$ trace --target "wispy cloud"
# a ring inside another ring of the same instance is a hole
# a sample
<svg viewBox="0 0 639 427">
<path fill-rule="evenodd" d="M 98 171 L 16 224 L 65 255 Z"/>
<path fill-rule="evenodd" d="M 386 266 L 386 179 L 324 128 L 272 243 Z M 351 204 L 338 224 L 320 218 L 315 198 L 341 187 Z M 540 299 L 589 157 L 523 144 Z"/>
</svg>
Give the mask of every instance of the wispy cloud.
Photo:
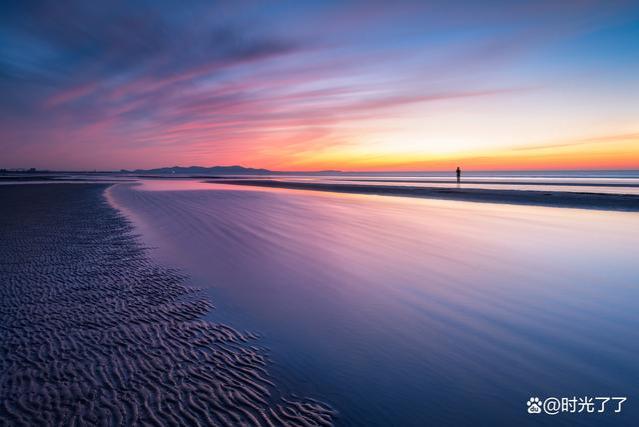
<svg viewBox="0 0 639 427">
<path fill-rule="evenodd" d="M 616 134 L 600 135 L 563 141 L 538 144 L 530 144 L 519 146 L 512 149 L 515 151 L 527 151 L 550 150 L 561 148 L 574 147 L 597 144 L 607 144 L 619 142 L 635 142 L 639 143 L 639 133 L 625 133 L 623 134 Z"/>
<path fill-rule="evenodd" d="M 62 4 L 52 1 L 8 2 L 0 18 L 0 92 L 0 137 L 4 156 L 14 167 L 27 163 L 56 167 L 127 167 L 161 165 L 167 161 L 231 162 L 235 163 L 260 162 L 254 166 L 298 164 L 306 157 L 352 147 L 391 118 L 418 116 L 428 106 L 446 109 L 445 105 L 503 98 L 515 99 L 540 85 L 524 72 L 515 72 L 543 46 L 592 28 L 593 23 L 620 19 L 625 6 L 595 3 L 569 5 L 546 2 L 534 4 L 480 5 L 472 1 L 459 7 L 437 2 L 401 2 L 391 7 L 381 1 L 338 5 L 293 2 L 287 7 L 255 7 L 249 3 L 225 2 L 213 5 L 209 2 L 143 1 L 89 2 L 74 0 Z M 73 160 L 58 154 L 73 151 Z M 537 149 L 532 145 L 515 149 Z"/>
</svg>

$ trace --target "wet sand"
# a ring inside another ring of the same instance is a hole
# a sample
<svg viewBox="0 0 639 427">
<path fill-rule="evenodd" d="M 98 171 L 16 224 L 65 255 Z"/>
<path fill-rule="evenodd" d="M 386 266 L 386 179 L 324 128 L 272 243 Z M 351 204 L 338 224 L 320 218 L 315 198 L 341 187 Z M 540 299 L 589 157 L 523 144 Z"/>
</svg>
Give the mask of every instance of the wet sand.
<svg viewBox="0 0 639 427">
<path fill-rule="evenodd" d="M 536 186 L 542 185 L 547 186 L 597 187 L 630 188 L 638 188 L 639 184 L 631 183 L 612 183 L 608 182 L 604 183 L 590 182 L 573 182 L 569 181 L 565 182 L 532 181 L 514 180 L 501 180 L 479 179 L 464 179 L 462 184 L 478 184 L 501 185 Z M 376 179 L 366 178 L 365 182 L 390 183 L 412 183 L 449 184 L 455 184 L 457 181 L 453 179 L 398 179 L 393 178 L 385 179 Z M 346 182 L 351 181 L 360 182 L 364 180 L 353 178 L 344 179 L 340 179 Z"/>
<path fill-rule="evenodd" d="M 368 184 L 342 184 L 307 182 L 298 182 L 271 180 L 248 180 L 239 180 L 207 181 L 208 182 L 235 185 L 322 191 L 333 192 L 397 196 L 455 200 L 488 203 L 499 203 L 569 208 L 628 211 L 639 211 L 639 196 L 634 195 L 576 192 L 493 189 L 464 188 L 462 183 L 459 188 L 422 187 L 408 186 L 392 186 Z"/>
<path fill-rule="evenodd" d="M 0 424 L 7 425 L 245 425 L 330 425 L 336 415 L 328 406 L 310 399 L 292 399 L 280 396 L 274 381 L 269 375 L 266 355 L 255 335 L 237 331 L 223 324 L 204 321 L 202 317 L 212 309 L 212 303 L 185 285 L 181 272 L 157 265 L 149 259 L 127 220 L 106 202 L 103 194 L 108 184 L 35 184 L 0 188 L 0 334 Z"/>
</svg>

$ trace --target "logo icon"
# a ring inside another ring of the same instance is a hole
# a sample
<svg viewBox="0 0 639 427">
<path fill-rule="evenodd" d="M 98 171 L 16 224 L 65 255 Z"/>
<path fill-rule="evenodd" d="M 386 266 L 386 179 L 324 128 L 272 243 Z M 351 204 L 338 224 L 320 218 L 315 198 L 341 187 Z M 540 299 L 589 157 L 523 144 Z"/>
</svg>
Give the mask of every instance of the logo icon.
<svg viewBox="0 0 639 427">
<path fill-rule="evenodd" d="M 537 414 L 541 413 L 542 409 L 541 408 L 541 402 L 539 398 L 537 397 L 531 397 L 527 402 L 527 407 L 528 405 L 527 412 L 530 414 Z"/>
</svg>

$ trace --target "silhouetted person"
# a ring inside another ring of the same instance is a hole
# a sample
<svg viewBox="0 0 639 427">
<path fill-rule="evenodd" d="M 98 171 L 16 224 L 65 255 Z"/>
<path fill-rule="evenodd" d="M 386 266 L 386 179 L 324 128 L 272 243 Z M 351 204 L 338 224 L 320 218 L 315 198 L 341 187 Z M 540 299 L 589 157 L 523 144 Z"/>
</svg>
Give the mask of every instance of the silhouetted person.
<svg viewBox="0 0 639 427">
<path fill-rule="evenodd" d="M 461 178 L 461 171 L 460 167 L 457 167 L 456 170 L 456 174 L 457 182 L 459 185 Z"/>
</svg>

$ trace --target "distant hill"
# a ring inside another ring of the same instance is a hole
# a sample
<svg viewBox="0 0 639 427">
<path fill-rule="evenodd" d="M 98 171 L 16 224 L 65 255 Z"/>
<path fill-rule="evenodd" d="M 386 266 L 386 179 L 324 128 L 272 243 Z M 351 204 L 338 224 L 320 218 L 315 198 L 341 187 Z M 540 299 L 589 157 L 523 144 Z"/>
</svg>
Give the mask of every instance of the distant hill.
<svg viewBox="0 0 639 427">
<path fill-rule="evenodd" d="M 154 169 L 138 169 L 133 171 L 123 170 L 120 172 L 125 173 L 148 174 L 177 174 L 200 175 L 274 175 L 293 174 L 297 175 L 316 174 L 327 174 L 338 173 L 341 171 L 329 171 L 303 172 L 291 172 L 273 171 L 266 169 L 247 168 L 235 165 L 237 166 L 214 166 L 210 167 L 196 166 L 183 167 L 179 166 L 158 168 Z"/>
</svg>

